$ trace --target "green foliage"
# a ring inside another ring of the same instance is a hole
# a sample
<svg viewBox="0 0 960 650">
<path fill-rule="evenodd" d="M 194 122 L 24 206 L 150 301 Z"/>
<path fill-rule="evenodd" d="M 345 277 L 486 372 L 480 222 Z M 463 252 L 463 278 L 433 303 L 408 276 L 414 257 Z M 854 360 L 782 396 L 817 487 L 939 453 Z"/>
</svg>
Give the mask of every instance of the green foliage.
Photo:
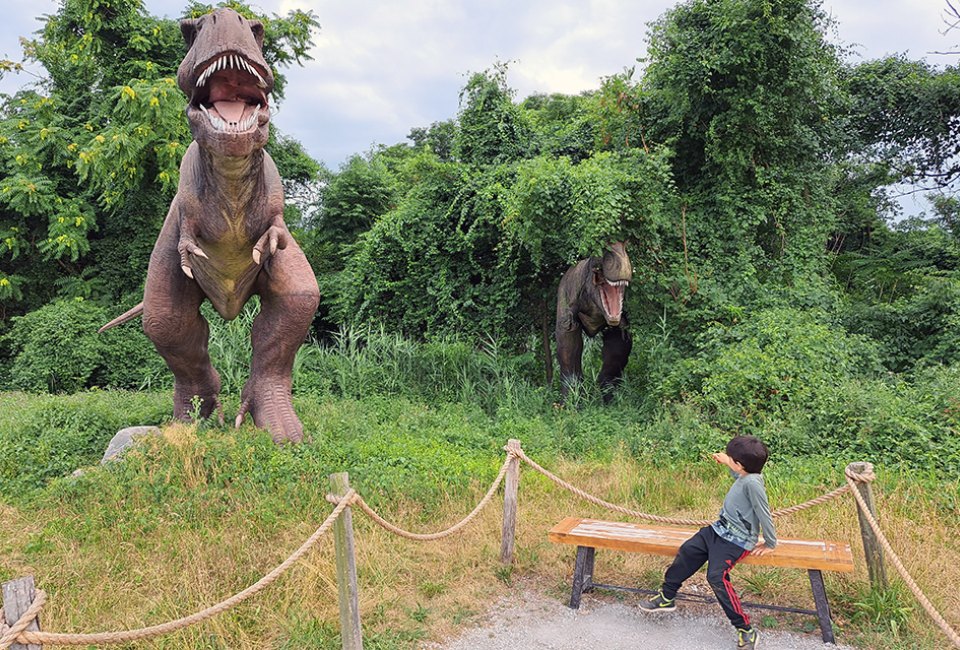
<svg viewBox="0 0 960 650">
<path fill-rule="evenodd" d="M 491 71 L 473 74 L 461 92 L 460 97 L 461 108 L 458 120 L 460 126 L 453 137 L 453 151 L 455 159 L 471 165 L 492 165 L 516 161 L 526 156 L 530 149 L 531 133 L 523 112 L 512 101 L 512 92 L 506 84 L 507 64 L 499 64 Z"/>
<path fill-rule="evenodd" d="M 556 93 L 551 95 L 533 95 L 523 100 L 520 106 L 533 131 L 533 150 L 536 154 L 568 158 L 575 163 L 590 156 L 593 151 L 596 138 L 594 120 L 590 110 L 594 102 L 589 94 L 570 96 Z"/>
<path fill-rule="evenodd" d="M 499 339 L 522 330 L 530 321 L 522 307 L 520 283 L 524 280 L 515 248 L 502 241 L 504 187 L 511 182 L 511 169 L 498 166 L 474 173 L 458 163 L 442 163 L 427 152 L 410 157 L 401 173 L 418 180 L 398 202 L 396 208 L 379 219 L 358 240 L 346 262 L 334 318 L 340 322 L 355 324 L 372 321 L 387 324 L 394 330 L 411 336 L 439 336 L 454 331 L 467 335 L 490 336 Z"/>
<path fill-rule="evenodd" d="M 909 371 L 919 363 L 952 363 L 957 362 L 960 343 L 956 336 L 960 298 L 957 270 L 960 266 L 960 250 L 949 232 L 937 226 L 915 222 L 900 225 L 897 230 L 881 230 L 872 237 L 869 244 L 840 254 L 834 261 L 833 272 L 849 296 L 842 322 L 850 331 L 867 335 L 879 343 L 884 363 L 890 370 L 897 372 Z"/>
<path fill-rule="evenodd" d="M 12 361 L 8 380 L 13 387 L 29 391 L 74 392 L 92 386 L 127 388 L 139 387 L 145 376 L 160 364 L 151 344 L 142 333 L 129 327 L 110 330 L 100 335 L 96 330 L 110 319 L 103 308 L 84 300 L 54 301 L 26 316 L 14 318 L 12 327 L 2 340 Z"/>
<path fill-rule="evenodd" d="M 662 149 L 650 154 L 638 149 L 621 154 L 599 153 L 574 166 L 567 158 L 538 157 L 518 165 L 517 180 L 509 194 L 506 221 L 507 228 L 529 252 L 535 265 L 546 269 L 554 276 L 582 257 L 602 254 L 605 245 L 611 241 L 637 242 L 646 247 L 659 247 L 660 231 L 668 220 L 669 210 L 675 207 L 669 168 L 670 151 Z M 644 259 L 640 254 L 634 263 Z"/>
<path fill-rule="evenodd" d="M 434 403 L 454 402 L 473 405 L 495 414 L 499 409 L 539 411 L 548 403 L 549 395 L 533 385 L 538 371 L 532 355 L 511 356 L 491 340 L 479 347 L 451 337 L 422 343 L 417 343 L 381 329 L 355 327 L 340 330 L 327 345 L 312 344 L 300 349 L 295 366 L 294 392 L 298 394 L 326 395 L 341 398 L 361 399 L 369 395 L 391 395 Z"/>
<path fill-rule="evenodd" d="M 835 48 L 825 41 L 828 19 L 819 6 L 806 0 L 769 0 L 758 2 L 692 0 L 669 11 L 653 25 L 640 95 L 636 100 L 646 143 L 667 143 L 673 150 L 674 179 L 687 207 L 683 250 L 689 250 L 689 264 L 700 271 L 702 300 L 711 301 L 729 291 L 733 302 L 762 300 L 758 285 L 795 285 L 814 279 L 824 266 L 823 243 L 833 224 L 833 203 L 829 192 L 830 168 L 824 164 L 838 140 L 836 119 L 843 99 L 836 82 L 839 64 Z"/>
<path fill-rule="evenodd" d="M 854 613 L 852 619 L 855 624 L 883 630 L 897 636 L 905 628 L 908 621 L 913 614 L 915 608 L 905 602 L 909 597 L 901 583 L 897 583 L 885 589 L 879 588 L 871 588 L 858 594 L 858 598 L 854 603 Z"/>
<path fill-rule="evenodd" d="M 957 162 L 960 146 L 960 73 L 954 65 L 939 71 L 926 62 L 908 60 L 901 54 L 863 63 L 844 71 L 842 79 L 850 94 L 849 127 L 861 148 L 861 152 L 884 167 L 891 176 L 891 182 L 905 181 L 937 187 L 948 187 L 960 177 L 960 166 Z"/>
<path fill-rule="evenodd" d="M 432 123 L 430 127 L 413 127 L 407 137 L 412 143 L 415 149 L 426 148 L 439 159 L 445 162 L 453 161 L 454 138 L 457 131 L 457 127 L 453 119 L 444 121 Z"/>
<path fill-rule="evenodd" d="M 958 414 L 955 392 L 960 386 L 955 368 L 943 367 L 925 370 L 909 381 L 899 378 L 865 380 L 852 379 L 840 385 L 835 392 L 824 392 L 819 395 L 811 412 L 809 432 L 817 434 L 811 445 L 839 459 L 869 458 L 874 462 L 890 466 L 899 465 L 946 475 L 960 472 L 960 442 L 957 438 Z"/>
<path fill-rule="evenodd" d="M 665 380 L 661 389 L 665 397 L 676 400 L 690 396 L 711 413 L 720 427 L 753 432 L 764 431 L 770 422 L 797 412 L 798 408 L 832 392 L 852 378 L 876 375 L 880 367 L 877 351 L 862 337 L 848 335 L 824 320 L 824 315 L 784 308 L 759 311 L 732 325 L 714 325 L 700 336 L 698 357 L 682 360 Z"/>
<path fill-rule="evenodd" d="M 317 237 L 336 246 L 353 243 L 360 233 L 370 229 L 376 220 L 393 208 L 396 200 L 395 182 L 392 174 L 382 159 L 378 157 L 367 159 L 360 156 L 353 156 L 341 166 L 337 174 L 331 176 L 322 191 L 322 208 L 312 229 Z"/>
</svg>

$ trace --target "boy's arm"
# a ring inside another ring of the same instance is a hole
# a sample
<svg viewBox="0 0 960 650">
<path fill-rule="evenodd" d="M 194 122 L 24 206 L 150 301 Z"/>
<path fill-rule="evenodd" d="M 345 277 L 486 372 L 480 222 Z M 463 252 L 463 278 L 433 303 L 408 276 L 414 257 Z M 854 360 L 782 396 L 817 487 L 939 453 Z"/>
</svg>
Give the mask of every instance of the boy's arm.
<svg viewBox="0 0 960 650">
<path fill-rule="evenodd" d="M 767 496 L 762 483 L 753 483 L 750 487 L 747 492 L 757 515 L 764 540 L 764 546 L 768 549 L 772 549 L 776 547 L 777 539 L 775 528 L 770 510 Z"/>
<path fill-rule="evenodd" d="M 736 479 L 740 478 L 740 474 L 732 467 L 732 460 L 726 453 L 720 452 L 711 454 L 711 457 L 718 463 L 726 466 L 732 478 Z"/>
</svg>

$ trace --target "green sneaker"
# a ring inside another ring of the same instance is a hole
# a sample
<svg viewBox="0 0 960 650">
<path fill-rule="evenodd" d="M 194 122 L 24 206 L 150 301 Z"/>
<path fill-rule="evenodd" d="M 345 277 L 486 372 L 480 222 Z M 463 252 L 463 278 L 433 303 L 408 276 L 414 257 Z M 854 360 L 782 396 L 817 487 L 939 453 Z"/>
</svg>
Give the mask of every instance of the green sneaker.
<svg viewBox="0 0 960 650">
<path fill-rule="evenodd" d="M 753 628 L 752 627 L 745 629 L 737 628 L 738 636 L 738 649 L 754 650 L 757 649 L 759 633 Z"/>
<path fill-rule="evenodd" d="M 656 595 L 649 599 L 639 602 L 639 608 L 645 612 L 659 612 L 672 611 L 676 609 L 675 599 L 665 599 L 661 588 Z"/>
</svg>

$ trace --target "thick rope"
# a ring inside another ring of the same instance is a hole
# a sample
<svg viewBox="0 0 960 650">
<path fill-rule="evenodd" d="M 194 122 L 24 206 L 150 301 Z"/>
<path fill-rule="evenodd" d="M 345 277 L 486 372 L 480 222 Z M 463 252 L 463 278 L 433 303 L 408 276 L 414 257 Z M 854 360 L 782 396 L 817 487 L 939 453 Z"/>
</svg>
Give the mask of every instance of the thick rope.
<svg viewBox="0 0 960 650">
<path fill-rule="evenodd" d="M 46 601 L 46 595 L 44 591 L 39 589 L 35 591 L 33 602 L 14 625 L 9 627 L 4 623 L 0 623 L 0 650 L 6 650 L 11 647 L 13 643 L 17 643 L 20 635 L 37 617 Z M 3 613 L 0 611 L 0 620 L 2 620 Z"/>
<path fill-rule="evenodd" d="M 431 541 L 444 538 L 455 533 L 471 522 L 489 503 L 499 487 L 505 475 L 512 457 L 508 456 L 495 480 L 483 498 L 473 510 L 464 519 L 445 530 L 434 533 L 415 533 L 404 530 L 389 522 L 382 517 L 367 504 L 358 493 L 352 501 L 378 524 L 385 529 L 404 538 L 421 541 Z M 342 502 L 342 498 L 328 495 L 328 500 L 335 503 Z"/>
<path fill-rule="evenodd" d="M 232 608 L 268 587 L 309 551 L 329 529 L 348 505 L 356 493 L 351 489 L 316 531 L 291 556 L 254 584 L 218 604 L 186 617 L 154 626 L 126 631 L 89 634 L 71 634 L 44 632 L 21 632 L 15 640 L 19 643 L 27 644 L 74 645 L 99 645 L 123 643 L 151 638 L 169 633 L 201 622 Z M 6 647 L 0 644 L 0 650 Z"/>
<path fill-rule="evenodd" d="M 590 494 L 565 481 L 541 466 L 528 457 L 520 448 L 511 452 L 528 464 L 534 469 L 561 487 L 591 503 L 632 517 L 663 523 L 681 525 L 703 526 L 708 525 L 715 520 L 691 519 L 659 516 L 641 512 L 611 503 Z M 771 517 L 779 517 L 795 513 L 819 505 L 837 497 L 849 490 L 850 486 L 842 486 L 832 491 L 800 504 L 776 510 L 771 513 Z"/>
<path fill-rule="evenodd" d="M 856 473 L 849 464 L 845 471 L 849 487 L 857 502 L 861 512 L 869 524 L 873 532 L 889 556 L 891 561 L 909 588 L 928 614 L 956 647 L 960 649 L 960 635 L 955 631 L 930 602 L 920 589 L 890 545 L 868 507 L 864 498 L 856 487 L 856 482 L 869 482 L 874 480 L 873 465 L 866 462 L 864 472 Z"/>
</svg>

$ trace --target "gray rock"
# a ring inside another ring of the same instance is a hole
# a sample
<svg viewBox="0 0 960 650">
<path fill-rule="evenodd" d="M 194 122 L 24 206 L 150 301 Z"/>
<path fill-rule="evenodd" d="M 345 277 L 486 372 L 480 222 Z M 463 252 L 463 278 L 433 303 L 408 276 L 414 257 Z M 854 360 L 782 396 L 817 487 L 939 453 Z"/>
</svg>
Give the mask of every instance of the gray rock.
<svg viewBox="0 0 960 650">
<path fill-rule="evenodd" d="M 110 442 L 100 462 L 101 465 L 111 460 L 115 460 L 127 449 L 135 444 L 136 438 L 147 436 L 157 436 L 162 435 L 159 427 L 153 426 L 134 426 L 120 429 Z"/>
</svg>

